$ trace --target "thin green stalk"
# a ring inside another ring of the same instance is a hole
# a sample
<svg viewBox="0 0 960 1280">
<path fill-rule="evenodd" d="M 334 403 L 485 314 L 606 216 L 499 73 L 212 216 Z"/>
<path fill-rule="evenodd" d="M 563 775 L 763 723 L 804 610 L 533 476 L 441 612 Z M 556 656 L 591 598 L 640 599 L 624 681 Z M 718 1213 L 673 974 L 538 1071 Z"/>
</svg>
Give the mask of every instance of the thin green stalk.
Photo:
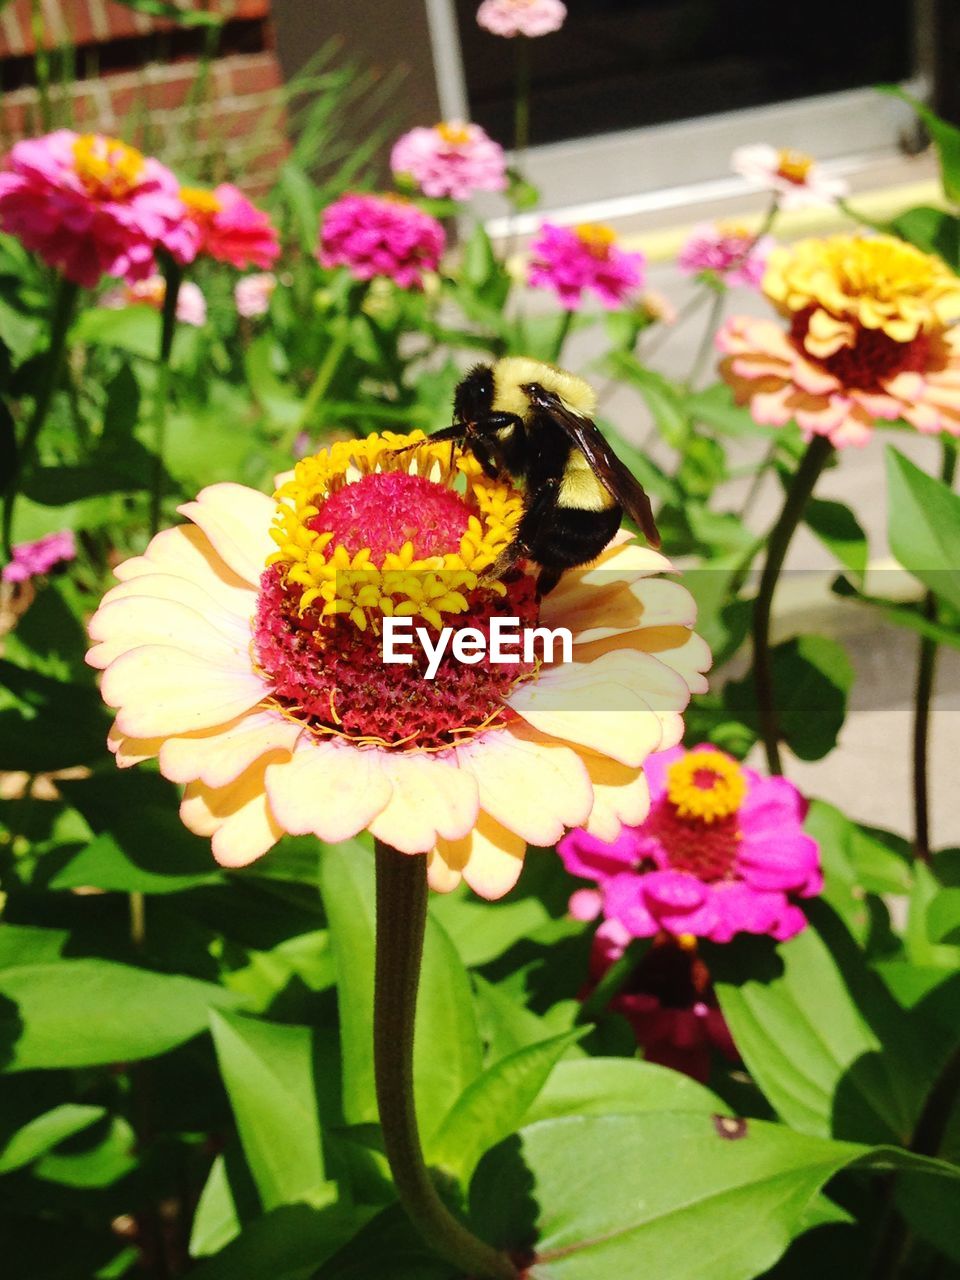
<svg viewBox="0 0 960 1280">
<path fill-rule="evenodd" d="M 177 304 L 184 271 L 170 256 L 164 254 L 161 264 L 165 282 L 165 288 L 161 321 L 161 332 L 152 415 L 154 451 L 150 512 L 150 534 L 155 535 L 160 527 L 165 472 L 164 457 L 170 381 L 170 362 L 176 327 Z"/>
<path fill-rule="evenodd" d="M 936 1158 L 940 1153 L 948 1127 L 960 1095 L 960 1049 L 956 1049 L 947 1060 L 927 1095 L 907 1148 L 911 1153 Z M 892 1280 L 906 1271 L 912 1238 L 911 1230 L 897 1209 L 895 1201 L 895 1182 L 892 1174 L 888 1182 L 887 1193 L 868 1280 Z"/>
<path fill-rule="evenodd" d="M 574 315 L 572 310 L 564 310 L 561 315 L 552 355 L 552 363 L 560 365 L 561 361 L 563 350 L 570 332 Z"/>
<path fill-rule="evenodd" d="M 291 453 L 297 436 L 301 431 L 308 429 L 316 409 L 327 393 L 349 344 L 349 326 L 345 318 L 341 328 L 333 338 L 326 351 L 320 366 L 303 402 L 301 413 L 282 442 L 282 448 L 285 453 Z"/>
<path fill-rule="evenodd" d="M 717 291 L 714 295 L 708 314 L 707 321 L 686 385 L 689 390 L 694 390 L 703 372 L 714 346 L 714 339 L 721 317 L 726 297 L 726 291 Z"/>
<path fill-rule="evenodd" d="M 914 706 L 913 739 L 914 849 L 916 857 L 928 863 L 931 857 L 930 840 L 928 755 L 931 706 L 939 647 L 934 639 L 924 636 L 919 643 Z M 942 447 L 941 479 L 949 488 L 953 486 L 957 465 L 957 449 L 952 441 L 945 440 Z M 934 622 L 938 614 L 937 598 L 932 591 L 927 591 L 923 607 L 924 617 Z"/>
<path fill-rule="evenodd" d="M 767 553 L 753 610 L 754 679 L 761 733 L 770 774 L 782 774 L 779 747 L 779 729 L 774 696 L 769 628 L 774 593 L 789 545 L 822 470 L 833 451 L 832 443 L 825 436 L 815 436 L 810 443 L 789 486 L 783 508 L 768 538 Z"/>
<path fill-rule="evenodd" d="M 4 490 L 2 522 L 2 543 L 7 559 L 11 554 L 11 542 L 15 507 L 20 480 L 26 468 L 34 457 L 39 436 L 48 415 L 54 393 L 60 380 L 66 349 L 66 340 L 79 292 L 78 285 L 59 277 L 52 306 L 50 341 L 47 351 L 44 370 L 31 417 L 28 422 Z"/>
<path fill-rule="evenodd" d="M 520 170 L 529 142 L 530 98 L 531 85 L 529 44 L 526 37 L 521 36 L 514 38 L 515 56 L 514 141 L 514 166 Z"/>
<path fill-rule="evenodd" d="M 620 992 L 626 984 L 640 960 L 649 948 L 649 939 L 638 939 L 631 940 L 622 954 L 604 974 L 593 990 L 581 1004 L 576 1020 L 579 1024 L 594 1021 Z"/>
<path fill-rule="evenodd" d="M 53 121 L 50 93 L 50 57 L 46 45 L 46 27 L 41 0 L 31 0 L 31 33 L 34 44 L 34 65 L 42 130 L 45 134 L 51 130 Z"/>
<path fill-rule="evenodd" d="M 415 1016 L 427 906 L 426 856 L 404 854 L 376 841 L 376 945 L 374 1023 L 374 1061 L 377 1099 L 386 1153 L 399 1199 L 413 1224 L 430 1247 L 468 1276 L 493 1280 L 518 1280 L 518 1273 L 509 1258 L 478 1238 L 453 1216 L 441 1200 L 427 1168 L 419 1141 L 413 1094 L 413 1053 Z"/>
</svg>

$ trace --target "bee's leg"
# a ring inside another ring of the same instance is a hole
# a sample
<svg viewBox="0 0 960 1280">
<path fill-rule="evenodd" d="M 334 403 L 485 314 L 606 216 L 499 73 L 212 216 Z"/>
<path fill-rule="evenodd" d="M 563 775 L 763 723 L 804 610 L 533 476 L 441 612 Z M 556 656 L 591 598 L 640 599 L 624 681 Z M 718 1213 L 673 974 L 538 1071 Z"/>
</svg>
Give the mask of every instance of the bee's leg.
<svg viewBox="0 0 960 1280">
<path fill-rule="evenodd" d="M 484 581 L 492 581 L 503 577 L 522 558 L 530 558 L 541 564 L 541 558 L 538 553 L 549 518 L 556 505 L 556 496 L 560 482 L 558 478 L 546 482 L 539 490 L 520 522 L 515 539 L 500 555 L 495 562 L 483 575 Z M 541 579 L 544 572 L 541 567 Z"/>
<path fill-rule="evenodd" d="M 564 571 L 563 567 L 552 566 L 548 567 L 541 567 L 537 582 L 537 598 L 541 599 L 556 587 Z"/>
</svg>

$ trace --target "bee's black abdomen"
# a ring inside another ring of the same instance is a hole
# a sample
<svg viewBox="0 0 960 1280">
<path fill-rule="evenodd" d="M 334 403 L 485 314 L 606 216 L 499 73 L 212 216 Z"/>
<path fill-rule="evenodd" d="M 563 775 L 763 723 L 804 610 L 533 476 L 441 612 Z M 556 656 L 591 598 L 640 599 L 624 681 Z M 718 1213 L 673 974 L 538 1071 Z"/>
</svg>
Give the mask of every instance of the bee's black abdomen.
<svg viewBox="0 0 960 1280">
<path fill-rule="evenodd" d="M 619 529 L 622 516 L 622 509 L 615 506 L 599 512 L 556 507 L 537 522 L 537 529 L 524 529 L 526 519 L 522 520 L 518 529 L 518 540 L 524 544 L 533 560 L 545 568 L 563 570 L 585 564 L 596 558 Z"/>
</svg>

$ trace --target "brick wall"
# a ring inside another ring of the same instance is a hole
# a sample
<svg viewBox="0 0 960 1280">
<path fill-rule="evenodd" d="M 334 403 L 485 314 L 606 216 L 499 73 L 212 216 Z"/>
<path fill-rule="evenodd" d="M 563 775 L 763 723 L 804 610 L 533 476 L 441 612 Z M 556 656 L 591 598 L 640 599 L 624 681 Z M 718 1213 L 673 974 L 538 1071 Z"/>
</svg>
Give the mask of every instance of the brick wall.
<svg viewBox="0 0 960 1280">
<path fill-rule="evenodd" d="M 280 68 L 275 54 L 269 0 L 211 0 L 195 7 L 215 12 L 224 19 L 207 73 L 202 75 L 205 29 L 163 21 L 109 0 L 42 0 L 44 47 L 50 50 L 52 123 L 117 135 L 163 158 L 187 179 L 212 182 L 229 176 L 255 195 L 268 186 L 287 149 Z M 11 0 L 0 12 L 0 151 L 16 139 L 42 130 L 34 60 L 36 45 L 31 18 L 31 0 Z M 72 76 L 65 75 L 62 47 L 72 44 Z"/>
</svg>

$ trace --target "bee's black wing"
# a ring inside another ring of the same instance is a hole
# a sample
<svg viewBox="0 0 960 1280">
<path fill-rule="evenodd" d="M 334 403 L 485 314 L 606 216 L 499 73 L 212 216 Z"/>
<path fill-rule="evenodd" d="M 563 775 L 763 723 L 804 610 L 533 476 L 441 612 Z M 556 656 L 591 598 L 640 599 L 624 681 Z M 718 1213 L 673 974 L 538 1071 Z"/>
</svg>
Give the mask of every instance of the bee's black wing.
<svg viewBox="0 0 960 1280">
<path fill-rule="evenodd" d="M 534 384 L 524 388 L 532 405 L 548 415 L 563 431 L 584 456 L 597 478 L 643 532 L 649 545 L 659 549 L 661 541 L 654 518 L 650 501 L 641 485 L 617 456 L 593 421 L 570 410 L 556 394 Z"/>
</svg>

